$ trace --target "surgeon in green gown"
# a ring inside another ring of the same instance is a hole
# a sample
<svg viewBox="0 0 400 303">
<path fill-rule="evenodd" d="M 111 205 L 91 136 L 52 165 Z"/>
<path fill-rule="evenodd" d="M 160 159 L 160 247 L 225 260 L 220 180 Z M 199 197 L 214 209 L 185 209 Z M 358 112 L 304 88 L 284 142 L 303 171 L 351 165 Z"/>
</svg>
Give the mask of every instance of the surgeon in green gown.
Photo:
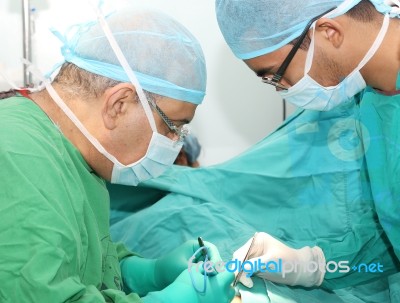
<svg viewBox="0 0 400 303">
<path fill-rule="evenodd" d="M 166 252 L 161 250 L 156 259 L 145 259 L 111 241 L 109 227 L 109 195 L 105 185 L 105 180 L 120 184 L 133 185 L 158 175 L 171 165 L 182 146 L 182 141 L 186 133 L 182 126 L 193 118 L 196 107 L 203 100 L 206 80 L 204 58 L 198 42 L 182 25 L 162 13 L 150 11 L 135 11 L 128 7 L 107 16 L 107 21 L 98 13 L 101 22 L 89 22 L 74 27 L 66 35 L 56 34 L 63 42 L 62 51 L 65 61 L 53 82 L 48 81 L 31 65 L 31 69 L 41 80 L 47 89 L 29 93 L 21 91 L 14 96 L 0 101 L 0 281 L 0 302 L 8 303 L 25 302 L 57 303 L 66 302 L 175 302 L 229 302 L 234 298 L 233 273 L 223 273 L 207 277 L 207 291 L 199 294 L 191 284 L 203 281 L 204 274 L 195 271 L 190 278 L 186 262 L 194 255 L 194 260 L 199 261 L 204 254 L 194 254 L 199 248 L 213 261 L 220 260 L 218 249 L 207 241 L 201 249 L 198 241 L 189 241 Z"/>
</svg>

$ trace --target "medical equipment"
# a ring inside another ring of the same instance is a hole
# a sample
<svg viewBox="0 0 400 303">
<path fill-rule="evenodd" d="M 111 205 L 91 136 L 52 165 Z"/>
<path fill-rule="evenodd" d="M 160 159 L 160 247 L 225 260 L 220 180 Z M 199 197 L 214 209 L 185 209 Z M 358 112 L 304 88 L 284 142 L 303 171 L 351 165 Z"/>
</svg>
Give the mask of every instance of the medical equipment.
<svg viewBox="0 0 400 303">
<path fill-rule="evenodd" d="M 198 241 L 200 248 L 203 248 L 204 246 L 204 249 L 202 249 L 202 253 L 205 258 L 207 255 L 207 249 L 205 247 L 204 242 L 202 238 L 203 237 L 198 237 Z"/>
<path fill-rule="evenodd" d="M 244 264 L 247 260 L 249 256 L 255 242 L 256 237 L 257 235 L 257 231 L 252 238 L 252 240 L 248 250 L 244 258 L 243 259 L 242 263 L 242 267 L 241 267 L 239 272 L 236 276 L 234 281 L 232 285 L 234 286 L 232 287 L 236 287 L 236 286 L 240 279 L 243 273 L 244 265 Z"/>
<path fill-rule="evenodd" d="M 201 237 L 198 237 L 199 249 L 195 251 L 191 259 L 196 257 L 199 252 L 204 256 L 203 270 L 204 270 L 203 274 L 204 278 L 203 280 L 204 284 L 202 289 L 198 288 L 192 273 L 193 268 L 189 268 L 189 273 L 192 283 L 193 286 L 198 293 L 205 293 L 207 288 L 207 276 L 208 272 L 204 269 L 204 264 L 209 261 L 208 251 L 204 244 L 204 243 Z M 198 267 L 196 267 L 196 270 L 198 270 Z"/>
<path fill-rule="evenodd" d="M 22 11 L 23 19 L 22 17 L 23 23 L 23 57 L 31 61 L 32 59 L 32 32 L 31 19 L 33 11 L 30 5 L 30 0 L 23 0 Z M 24 84 L 27 88 L 32 84 L 32 76 L 27 69 L 26 65 L 23 65 L 24 79 Z"/>
<path fill-rule="evenodd" d="M 202 252 L 203 257 L 206 259 L 211 260 L 211 258 L 209 255 L 209 250 L 205 245 L 203 240 L 202 237 L 198 237 L 198 241 L 200 248 L 203 248 L 201 252 Z M 207 271 L 205 268 L 205 272 L 210 275 L 214 275 L 218 273 L 215 269 L 214 267 L 207 267 Z M 205 263 L 208 261 L 204 261 Z"/>
</svg>

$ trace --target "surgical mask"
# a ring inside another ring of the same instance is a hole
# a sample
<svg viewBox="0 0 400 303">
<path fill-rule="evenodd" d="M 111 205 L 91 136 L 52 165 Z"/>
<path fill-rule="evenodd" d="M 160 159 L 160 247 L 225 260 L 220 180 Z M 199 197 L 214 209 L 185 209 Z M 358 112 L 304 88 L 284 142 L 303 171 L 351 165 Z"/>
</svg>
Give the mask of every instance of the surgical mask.
<svg viewBox="0 0 400 303">
<path fill-rule="evenodd" d="M 97 150 L 113 163 L 111 182 L 116 184 L 129 185 L 134 186 L 141 182 L 157 177 L 163 173 L 166 169 L 172 165 L 179 153 L 183 145 L 183 137 L 176 141 L 170 139 L 158 133 L 153 115 L 148 101 L 141 86 L 111 32 L 99 8 L 94 7 L 101 25 L 109 42 L 121 65 L 124 69 L 135 88 L 153 132 L 146 154 L 140 159 L 132 164 L 126 165 L 121 163 L 102 146 L 98 140 L 94 138 L 65 103 L 45 77 L 29 63 L 29 70 L 42 80 L 49 94 L 60 108 Z"/>
<path fill-rule="evenodd" d="M 118 162 L 114 162 L 111 182 L 114 183 L 128 185 L 136 185 L 141 182 L 157 177 L 162 174 L 165 170 L 173 164 L 182 147 L 183 143 L 180 141 L 176 142 L 154 131 L 148 147 L 146 155 L 138 161 L 129 165 L 123 165 Z"/>
<path fill-rule="evenodd" d="M 314 37 L 315 29 L 315 23 L 313 26 L 313 38 L 310 44 L 310 48 L 307 55 L 303 78 L 293 86 L 285 91 L 279 91 L 282 98 L 298 107 L 314 110 L 327 111 L 347 101 L 366 87 L 366 83 L 360 72 L 361 68 L 372 58 L 381 44 L 386 34 L 389 24 L 389 15 L 385 15 L 382 26 L 374 42 L 369 50 L 356 68 L 344 79 L 336 86 L 325 87 L 321 85 L 308 75 L 311 68 L 315 47 L 315 41 Z"/>
</svg>

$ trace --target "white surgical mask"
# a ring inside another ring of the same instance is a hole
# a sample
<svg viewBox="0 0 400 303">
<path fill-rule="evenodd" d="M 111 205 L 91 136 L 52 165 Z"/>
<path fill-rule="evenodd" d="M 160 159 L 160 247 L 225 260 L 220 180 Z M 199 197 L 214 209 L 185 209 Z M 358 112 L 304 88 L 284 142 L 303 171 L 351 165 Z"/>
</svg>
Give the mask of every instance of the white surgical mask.
<svg viewBox="0 0 400 303">
<path fill-rule="evenodd" d="M 321 85 L 308 75 L 311 68 L 315 47 L 315 41 L 314 36 L 311 42 L 307 56 L 303 78 L 294 85 L 285 91 L 279 91 L 282 98 L 300 108 L 323 111 L 327 111 L 347 101 L 366 87 L 366 83 L 359 70 L 372 58 L 381 44 L 386 34 L 389 24 L 389 15 L 385 15 L 381 29 L 371 47 L 359 64 L 351 73 L 336 86 L 325 87 Z M 315 23 L 313 26 L 313 35 L 315 32 Z"/>
<path fill-rule="evenodd" d="M 114 183 L 128 185 L 135 185 L 146 180 L 157 177 L 162 174 L 165 170 L 173 164 L 182 147 L 183 143 L 181 142 L 175 142 L 168 138 L 155 132 L 154 131 L 145 156 L 135 163 L 128 165 L 124 165 L 114 162 L 111 182 Z"/>
</svg>

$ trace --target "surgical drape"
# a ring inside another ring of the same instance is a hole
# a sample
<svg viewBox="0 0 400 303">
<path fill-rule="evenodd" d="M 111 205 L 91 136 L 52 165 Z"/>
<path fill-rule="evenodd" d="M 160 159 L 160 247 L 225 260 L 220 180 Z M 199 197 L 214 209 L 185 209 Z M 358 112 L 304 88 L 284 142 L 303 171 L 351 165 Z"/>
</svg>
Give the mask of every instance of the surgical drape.
<svg viewBox="0 0 400 303">
<path fill-rule="evenodd" d="M 281 127 L 244 153 L 224 163 L 213 166 L 193 169 L 189 168 L 175 167 L 160 178 L 147 182 L 144 190 L 151 188 L 162 189 L 159 193 L 172 192 L 151 207 L 154 200 L 142 198 L 147 204 L 147 208 L 132 202 L 132 209 L 141 209 L 134 213 L 129 213 L 130 201 L 137 201 L 139 188 L 111 187 L 112 206 L 119 210 L 120 221 L 111 227 L 112 234 L 131 248 L 150 256 L 160 249 L 168 250 L 187 239 L 200 235 L 217 245 L 224 260 L 229 260 L 234 250 L 245 243 L 256 231 L 265 231 L 295 248 L 307 245 L 319 245 L 325 252 L 327 261 L 348 261 L 349 267 L 374 263 L 383 265 L 384 273 L 360 272 L 353 269 L 346 273 L 337 271 L 327 272 L 323 286 L 332 290 L 369 283 L 371 289 L 388 294 L 390 275 L 398 271 L 398 263 L 390 243 L 377 217 L 365 157 L 372 145 L 367 125 L 360 119 L 361 111 L 358 99 L 328 112 L 302 110 L 290 117 Z M 132 232 L 140 227 L 140 235 L 134 236 Z M 121 193 L 121 189 L 126 191 L 116 199 L 115 193 Z M 351 287 L 351 292 L 357 292 L 357 287 Z"/>
</svg>

